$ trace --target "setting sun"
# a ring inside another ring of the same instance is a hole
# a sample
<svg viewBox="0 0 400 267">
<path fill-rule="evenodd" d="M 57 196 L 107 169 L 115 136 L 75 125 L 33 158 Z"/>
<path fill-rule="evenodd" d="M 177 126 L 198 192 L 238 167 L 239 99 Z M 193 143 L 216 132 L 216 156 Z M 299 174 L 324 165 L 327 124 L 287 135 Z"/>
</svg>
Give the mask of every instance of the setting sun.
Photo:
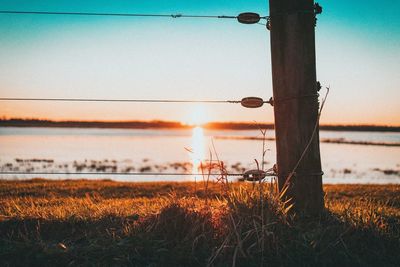
<svg viewBox="0 0 400 267">
<path fill-rule="evenodd" d="M 205 106 L 201 105 L 194 105 L 194 107 L 193 105 L 188 113 L 187 113 L 183 119 L 183 123 L 187 125 L 194 126 L 201 126 L 209 122 L 210 118 L 209 113 Z"/>
</svg>

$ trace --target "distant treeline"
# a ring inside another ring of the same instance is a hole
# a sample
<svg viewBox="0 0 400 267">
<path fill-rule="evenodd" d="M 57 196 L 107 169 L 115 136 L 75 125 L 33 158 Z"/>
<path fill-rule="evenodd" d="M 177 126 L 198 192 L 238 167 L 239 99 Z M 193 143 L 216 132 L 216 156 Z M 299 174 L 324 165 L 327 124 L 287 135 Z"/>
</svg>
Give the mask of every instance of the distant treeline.
<svg viewBox="0 0 400 267">
<path fill-rule="evenodd" d="M 158 121 L 54 121 L 50 120 L 28 119 L 10 119 L 6 120 L 0 120 L 0 127 L 50 127 L 73 128 L 113 128 L 122 129 L 127 128 L 136 129 L 159 128 L 170 128 L 174 129 L 179 128 L 185 128 L 185 126 L 178 122 Z"/>
<path fill-rule="evenodd" d="M 50 127 L 73 128 L 106 128 L 129 129 L 187 129 L 193 127 L 179 122 L 165 121 L 57 121 L 33 119 L 0 119 L 0 127 Z M 269 123 L 259 124 L 247 122 L 214 122 L 203 125 L 204 128 L 209 129 L 234 130 L 269 129 L 274 129 L 274 125 Z M 359 131 L 394 132 L 400 132 L 400 127 L 398 126 L 358 125 L 321 125 L 320 130 L 343 131 Z"/>
<path fill-rule="evenodd" d="M 366 125 L 320 125 L 320 130 L 333 131 L 364 131 L 387 132 L 400 132 L 400 126 L 388 126 Z M 274 129 L 274 124 L 266 124 L 246 123 L 216 122 L 214 123 L 209 123 L 205 125 L 205 128 L 214 129 L 225 129 L 238 130 L 263 129 Z"/>
</svg>

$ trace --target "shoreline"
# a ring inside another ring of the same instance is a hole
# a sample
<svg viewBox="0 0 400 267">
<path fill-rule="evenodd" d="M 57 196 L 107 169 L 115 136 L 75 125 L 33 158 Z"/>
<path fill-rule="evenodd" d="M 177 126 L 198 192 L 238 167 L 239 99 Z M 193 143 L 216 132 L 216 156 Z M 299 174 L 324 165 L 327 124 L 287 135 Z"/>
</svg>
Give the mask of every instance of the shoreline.
<svg viewBox="0 0 400 267">
<path fill-rule="evenodd" d="M 8 179 L 0 178 L 0 184 L 7 183 L 24 184 L 45 183 L 50 184 L 77 183 L 90 183 L 94 184 L 98 183 L 113 184 L 117 185 L 118 184 L 130 186 L 152 185 L 157 186 L 172 185 L 176 184 L 177 185 L 191 186 L 203 184 L 204 180 L 192 181 L 182 181 L 178 180 L 166 181 L 130 181 L 116 180 L 109 178 L 96 178 L 92 179 L 88 178 L 74 178 L 52 179 L 40 177 L 36 177 L 32 178 L 12 178 Z M 382 188 L 382 190 L 385 186 L 394 187 L 399 187 L 400 191 L 400 183 L 337 183 L 323 183 L 323 187 L 371 187 Z M 254 184 L 252 182 L 235 181 L 231 183 L 236 186 L 246 186 Z M 220 184 L 213 180 L 210 180 L 209 183 L 212 186 L 216 186 Z M 275 182 L 265 182 L 264 184 L 268 185 Z"/>
<path fill-rule="evenodd" d="M 0 119 L 0 127 L 14 127 L 29 128 L 33 127 L 42 128 L 82 128 L 113 129 L 169 129 L 173 130 L 184 129 L 190 129 L 196 126 L 194 125 L 187 125 L 180 122 L 172 121 L 89 121 L 61 121 L 32 119 Z M 209 122 L 201 126 L 205 129 L 214 130 L 250 130 L 269 129 L 274 129 L 274 125 L 270 123 L 234 122 Z M 375 132 L 400 132 L 400 126 L 372 125 L 320 125 L 320 131 L 342 131 Z"/>
</svg>

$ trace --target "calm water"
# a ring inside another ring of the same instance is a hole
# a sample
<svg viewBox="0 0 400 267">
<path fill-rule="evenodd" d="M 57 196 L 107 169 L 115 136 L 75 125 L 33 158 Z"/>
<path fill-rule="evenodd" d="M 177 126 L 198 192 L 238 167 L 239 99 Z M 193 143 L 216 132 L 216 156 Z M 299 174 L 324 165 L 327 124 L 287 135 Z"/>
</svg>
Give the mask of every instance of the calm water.
<svg viewBox="0 0 400 267">
<path fill-rule="evenodd" d="M 170 172 L 189 173 L 197 172 L 199 163 L 209 159 L 211 153 L 214 160 L 217 156 L 226 165 L 229 172 L 240 173 L 245 170 L 256 168 L 255 158 L 261 163 L 262 141 L 239 139 L 233 137 L 263 137 L 259 131 L 207 131 L 200 128 L 189 130 L 152 130 L 96 129 L 42 128 L 0 128 L 0 167 L 2 171 L 61 172 Z M 400 147 L 339 144 L 321 143 L 321 152 L 325 183 L 400 183 Z M 354 132 L 344 132 L 322 131 L 320 134 L 321 138 L 337 139 L 341 138 L 351 141 L 358 141 L 400 143 L 400 133 Z M 84 176 L 76 175 L 40 175 L 40 177 L 59 179 L 72 178 L 110 179 L 135 181 L 188 180 L 195 178 L 186 176 L 173 177 L 163 176 L 121 176 L 112 174 Z M 266 169 L 272 167 L 275 162 L 275 141 L 267 141 Z M 2 179 L 25 179 L 39 176 L 38 175 L 1 175 Z M 274 137 L 273 131 L 268 131 L 267 138 Z M 224 140 L 218 137 L 232 137 Z M 212 145 L 214 142 L 215 152 Z"/>
</svg>

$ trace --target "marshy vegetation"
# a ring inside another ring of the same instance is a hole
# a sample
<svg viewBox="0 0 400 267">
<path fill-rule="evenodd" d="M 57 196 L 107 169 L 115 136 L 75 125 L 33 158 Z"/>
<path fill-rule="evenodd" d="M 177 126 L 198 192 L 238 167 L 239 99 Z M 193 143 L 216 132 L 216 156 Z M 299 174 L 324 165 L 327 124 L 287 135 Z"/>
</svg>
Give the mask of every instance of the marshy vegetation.
<svg viewBox="0 0 400 267">
<path fill-rule="evenodd" d="M 52 159 L 43 159 L 37 158 L 27 159 L 15 158 L 14 160 L 2 163 L 0 161 L 0 171 L 13 172 L 51 172 L 55 173 L 60 172 L 66 172 L 77 173 L 82 172 L 105 173 L 114 173 L 119 172 L 124 173 L 141 172 L 139 173 L 152 172 L 156 172 L 160 173 L 167 172 L 191 173 L 193 169 L 193 162 L 184 161 L 176 162 L 155 163 L 151 159 L 145 158 L 138 162 L 134 162 L 128 159 L 122 160 L 108 159 L 100 160 L 86 159 L 81 161 L 77 160 L 70 162 L 59 162 Z M 245 166 L 240 162 L 233 163 L 235 164 L 226 165 L 227 171 L 235 173 L 241 173 L 246 170 Z M 205 172 L 208 169 L 207 162 L 205 162 L 203 167 Z"/>
<path fill-rule="evenodd" d="M 110 181 L 67 180 L 57 181 L 35 179 L 23 181 L 0 181 L 0 265 L 25 266 L 84 265 L 113 266 L 275 266 L 396 266 L 400 261 L 400 185 L 326 185 L 324 189 L 326 196 L 326 213 L 317 219 L 301 218 L 290 213 L 290 206 L 281 201 L 273 185 L 265 184 L 199 182 L 195 183 L 125 183 Z"/>
<path fill-rule="evenodd" d="M 139 161 L 134 162 L 128 159 L 122 160 L 110 159 L 96 160 L 90 159 L 80 160 L 75 160 L 70 162 L 64 161 L 57 161 L 53 159 L 31 158 L 15 158 L 14 160 L 0 162 L 0 171 L 9 172 L 25 172 L 29 173 L 42 172 L 58 173 L 56 172 L 69 173 L 94 173 L 98 174 L 119 173 L 143 173 L 150 172 L 161 173 L 170 172 L 189 173 L 193 172 L 193 162 L 183 161 L 157 163 L 148 158 L 144 158 Z M 327 170 L 328 176 L 332 178 L 349 178 L 354 177 L 362 179 L 366 174 L 359 171 L 356 166 L 341 168 L 331 168 Z M 395 178 L 400 176 L 399 164 L 391 168 L 371 168 L 368 172 L 375 174 Z M 251 169 L 252 165 L 246 164 L 238 161 L 234 163 L 225 162 L 225 166 L 227 173 L 243 173 L 247 170 Z M 209 166 L 208 162 L 205 162 L 203 168 L 206 173 Z M 264 160 L 264 165 L 266 166 L 271 163 Z M 200 169 L 196 172 L 201 173 Z M 214 167 L 211 169 L 219 169 Z"/>
</svg>

